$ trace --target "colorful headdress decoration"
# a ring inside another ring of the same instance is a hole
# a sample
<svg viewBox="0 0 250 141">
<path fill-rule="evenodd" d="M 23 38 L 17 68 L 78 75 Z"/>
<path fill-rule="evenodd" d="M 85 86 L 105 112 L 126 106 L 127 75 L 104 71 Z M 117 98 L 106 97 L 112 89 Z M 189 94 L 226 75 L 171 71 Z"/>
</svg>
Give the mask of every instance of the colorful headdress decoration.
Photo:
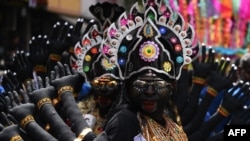
<svg viewBox="0 0 250 141">
<path fill-rule="evenodd" d="M 79 42 L 76 44 L 74 49 L 75 55 L 77 59 L 73 58 L 71 58 L 71 65 L 79 72 L 83 75 L 86 81 L 90 81 L 97 77 L 101 76 L 101 75 L 110 73 L 110 75 L 114 75 L 113 77 L 118 78 L 118 77 L 113 74 L 119 74 L 115 72 L 116 66 L 113 64 L 109 63 L 108 59 L 103 57 L 103 56 L 100 52 L 100 46 L 102 39 L 102 34 L 98 29 L 97 25 L 93 25 L 89 30 L 82 38 L 81 42 Z"/>
<path fill-rule="evenodd" d="M 97 18 L 98 22 L 92 21 L 90 21 L 82 38 L 75 46 L 74 51 L 76 58 L 71 58 L 71 65 L 75 68 L 83 75 L 86 80 L 86 81 L 90 81 L 94 79 L 95 77 L 99 77 L 105 74 L 106 75 L 110 75 L 115 78 L 119 80 L 117 68 L 114 64 L 110 63 L 108 59 L 103 56 L 100 51 L 100 46 L 103 39 L 106 35 L 106 30 L 108 26 L 118 18 L 120 14 L 124 12 L 125 10 L 124 8 L 115 4 L 105 2 L 103 3 L 97 3 L 96 5 L 92 5 L 89 9 L 92 14 Z"/>
<path fill-rule="evenodd" d="M 119 18 L 117 24 L 113 23 L 108 29 L 107 33 L 107 37 L 102 43 L 102 53 L 109 58 L 110 62 L 118 66 L 120 77 L 124 79 L 128 79 L 133 75 L 148 69 L 150 69 L 171 79 L 178 79 L 180 76 L 182 67 L 186 64 L 190 64 L 199 51 L 199 46 L 198 42 L 195 43 L 194 31 L 191 25 L 185 23 L 181 15 L 172 11 L 170 7 L 166 6 L 164 10 L 160 10 L 164 7 L 156 0 L 143 1 L 143 8 L 141 13 L 137 2 L 135 3 L 130 10 L 130 14 L 123 13 Z"/>
</svg>

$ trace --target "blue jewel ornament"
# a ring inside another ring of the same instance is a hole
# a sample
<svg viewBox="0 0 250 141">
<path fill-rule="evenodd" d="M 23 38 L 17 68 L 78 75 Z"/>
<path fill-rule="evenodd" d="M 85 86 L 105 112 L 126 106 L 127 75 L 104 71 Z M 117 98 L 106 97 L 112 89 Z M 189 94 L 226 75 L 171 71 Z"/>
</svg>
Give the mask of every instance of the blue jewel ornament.
<svg viewBox="0 0 250 141">
<path fill-rule="evenodd" d="M 165 27 L 160 27 L 159 30 L 161 34 L 165 34 L 166 32 L 167 31 Z"/>
<path fill-rule="evenodd" d="M 119 66 L 120 65 L 124 65 L 126 61 L 125 60 L 124 58 L 119 58 L 118 61 Z"/>
<path fill-rule="evenodd" d="M 127 47 L 124 45 L 120 47 L 119 52 L 124 53 L 128 52 L 127 51 Z"/>
<path fill-rule="evenodd" d="M 183 61 L 183 57 L 179 56 L 176 58 L 176 60 L 178 63 L 182 63 Z"/>
<path fill-rule="evenodd" d="M 91 89 L 91 84 L 88 82 L 84 82 L 78 96 L 77 100 L 80 101 L 81 100 L 88 95 Z"/>
</svg>

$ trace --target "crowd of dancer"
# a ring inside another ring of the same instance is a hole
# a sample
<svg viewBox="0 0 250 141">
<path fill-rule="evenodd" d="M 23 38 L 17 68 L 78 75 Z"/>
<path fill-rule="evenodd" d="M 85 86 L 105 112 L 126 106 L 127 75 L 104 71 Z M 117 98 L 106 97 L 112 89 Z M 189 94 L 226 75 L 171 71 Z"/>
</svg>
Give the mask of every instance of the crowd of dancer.
<svg viewBox="0 0 250 141">
<path fill-rule="evenodd" d="M 213 48 L 200 43 L 196 40 L 196 36 L 192 26 L 182 19 L 182 15 L 174 11 L 167 5 L 157 0 L 144 0 L 141 7 L 137 2 L 126 13 L 124 8 L 116 4 L 106 2 L 93 5 L 88 9 L 97 19 L 90 21 L 82 33 L 83 18 L 79 18 L 74 26 L 67 23 L 55 23 L 49 35 L 40 35 L 30 40 L 28 53 L 19 49 L 14 55 L 11 63 L 1 73 L 0 116 L 0 141 L 119 141 L 198 141 L 202 140 L 213 141 L 219 141 L 223 140 L 224 125 L 246 125 L 250 123 L 249 99 L 250 93 L 249 85 L 250 75 L 250 54 L 246 53 L 241 58 L 233 59 L 217 55 Z"/>
</svg>

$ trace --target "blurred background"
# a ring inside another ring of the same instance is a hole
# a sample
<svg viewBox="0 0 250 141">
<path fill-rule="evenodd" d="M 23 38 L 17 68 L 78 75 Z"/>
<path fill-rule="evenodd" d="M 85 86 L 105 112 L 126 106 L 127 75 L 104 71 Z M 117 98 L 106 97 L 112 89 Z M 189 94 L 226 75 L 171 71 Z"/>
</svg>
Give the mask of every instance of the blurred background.
<svg viewBox="0 0 250 141">
<path fill-rule="evenodd" d="M 17 49 L 22 50 L 27 50 L 29 41 L 33 35 L 34 36 L 48 34 L 56 22 L 63 22 L 67 21 L 73 25 L 78 17 L 83 17 L 87 24 L 89 20 L 94 18 L 89 11 L 90 6 L 99 2 L 107 2 L 116 3 L 128 10 L 130 6 L 136 2 L 141 3 L 141 0 L 0 0 L 0 64 L 3 63 L 4 57 L 10 54 Z M 231 57 L 240 56 L 249 51 L 250 43 L 250 0 L 162 0 L 174 10 L 181 13 L 184 19 L 189 21 L 193 26 L 197 34 L 197 38 L 202 42 L 206 43 L 207 45 L 216 47 L 216 51 L 224 55 Z"/>
</svg>

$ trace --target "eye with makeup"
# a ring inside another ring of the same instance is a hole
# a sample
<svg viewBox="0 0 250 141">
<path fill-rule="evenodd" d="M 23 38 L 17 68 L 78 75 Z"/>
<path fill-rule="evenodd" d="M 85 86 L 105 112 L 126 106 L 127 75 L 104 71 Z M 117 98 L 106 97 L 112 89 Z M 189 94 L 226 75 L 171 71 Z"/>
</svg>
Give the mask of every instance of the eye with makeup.
<svg viewBox="0 0 250 141">
<path fill-rule="evenodd" d="M 118 82 L 114 80 L 109 81 L 105 81 L 93 80 L 95 81 L 91 81 L 93 82 L 91 83 L 93 88 L 98 89 L 102 89 L 100 88 L 106 87 L 108 89 L 113 89 L 117 87 L 118 86 Z"/>
<path fill-rule="evenodd" d="M 154 89 L 159 92 L 165 91 L 164 90 L 169 88 L 170 86 L 171 88 L 171 84 L 167 82 L 162 80 L 154 81 L 149 81 L 151 82 L 147 81 L 141 80 L 137 80 L 133 82 L 133 87 L 139 91 L 143 91 L 144 90 L 150 85 L 154 86 Z"/>
</svg>

